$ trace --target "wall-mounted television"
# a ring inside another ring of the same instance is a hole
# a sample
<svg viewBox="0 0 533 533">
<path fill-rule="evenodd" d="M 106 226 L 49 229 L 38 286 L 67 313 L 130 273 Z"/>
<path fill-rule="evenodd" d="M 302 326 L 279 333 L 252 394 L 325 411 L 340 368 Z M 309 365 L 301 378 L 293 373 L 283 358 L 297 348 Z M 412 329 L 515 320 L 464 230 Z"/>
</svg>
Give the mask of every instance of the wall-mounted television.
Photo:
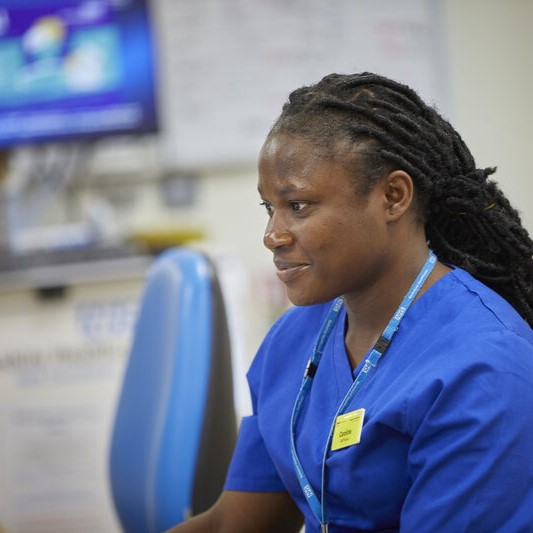
<svg viewBox="0 0 533 533">
<path fill-rule="evenodd" d="M 157 132 L 157 90 L 154 42 L 147 0 L 3 0 L 0 4 L 0 147 L 8 147 L 25 143 L 50 142 L 85 139 L 119 134 Z"/>
</svg>

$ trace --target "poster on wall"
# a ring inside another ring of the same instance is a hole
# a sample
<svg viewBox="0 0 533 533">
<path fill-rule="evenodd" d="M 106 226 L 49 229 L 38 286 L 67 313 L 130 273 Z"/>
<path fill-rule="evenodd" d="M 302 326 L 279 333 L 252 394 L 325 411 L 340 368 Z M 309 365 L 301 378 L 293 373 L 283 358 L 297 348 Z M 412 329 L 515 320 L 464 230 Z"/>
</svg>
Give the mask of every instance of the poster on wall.
<svg viewBox="0 0 533 533">
<path fill-rule="evenodd" d="M 110 434 L 120 385 L 132 334 L 142 283 L 141 275 L 139 279 L 71 286 L 62 298 L 40 299 L 32 289 L 0 292 L 0 434 L 0 531 L 19 533 L 95 533 L 114 533 L 120 531 L 112 505 L 108 483 L 107 463 Z"/>
</svg>

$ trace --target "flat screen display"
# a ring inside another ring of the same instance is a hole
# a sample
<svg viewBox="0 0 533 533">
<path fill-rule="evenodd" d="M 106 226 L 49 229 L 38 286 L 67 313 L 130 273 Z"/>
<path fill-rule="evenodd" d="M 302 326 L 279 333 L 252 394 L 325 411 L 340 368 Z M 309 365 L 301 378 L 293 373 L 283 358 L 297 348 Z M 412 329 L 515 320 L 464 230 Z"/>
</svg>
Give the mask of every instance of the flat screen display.
<svg viewBox="0 0 533 533">
<path fill-rule="evenodd" d="M 0 147 L 6 147 L 25 143 L 46 142 L 101 137 L 106 135 L 157 131 L 156 72 L 154 45 L 148 9 L 147 0 L 3 0 L 0 5 Z"/>
</svg>

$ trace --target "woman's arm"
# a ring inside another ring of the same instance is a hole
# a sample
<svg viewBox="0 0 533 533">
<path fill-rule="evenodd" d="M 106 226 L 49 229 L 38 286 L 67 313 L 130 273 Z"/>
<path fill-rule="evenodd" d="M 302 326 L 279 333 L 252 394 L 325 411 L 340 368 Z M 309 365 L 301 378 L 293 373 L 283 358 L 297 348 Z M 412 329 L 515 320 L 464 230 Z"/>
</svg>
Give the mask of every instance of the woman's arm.
<svg viewBox="0 0 533 533">
<path fill-rule="evenodd" d="M 167 531 L 167 533 L 207 533 L 211 532 L 226 533 L 267 533 L 271 532 L 282 533 L 297 533 L 303 525 L 303 516 L 287 492 L 248 492 L 224 491 L 215 504 L 208 510 L 182 523 Z"/>
</svg>

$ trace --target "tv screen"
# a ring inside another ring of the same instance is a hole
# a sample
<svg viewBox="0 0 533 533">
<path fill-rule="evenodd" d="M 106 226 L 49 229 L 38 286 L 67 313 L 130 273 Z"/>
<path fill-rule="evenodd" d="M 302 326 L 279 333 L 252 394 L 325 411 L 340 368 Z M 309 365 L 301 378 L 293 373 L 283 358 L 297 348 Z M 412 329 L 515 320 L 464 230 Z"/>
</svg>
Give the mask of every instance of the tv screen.
<svg viewBox="0 0 533 533">
<path fill-rule="evenodd" d="M 47 142 L 99 137 L 106 135 L 157 131 L 157 121 L 154 49 L 147 0 L 3 0 L 0 5 L 0 148 L 24 143 Z"/>
</svg>

